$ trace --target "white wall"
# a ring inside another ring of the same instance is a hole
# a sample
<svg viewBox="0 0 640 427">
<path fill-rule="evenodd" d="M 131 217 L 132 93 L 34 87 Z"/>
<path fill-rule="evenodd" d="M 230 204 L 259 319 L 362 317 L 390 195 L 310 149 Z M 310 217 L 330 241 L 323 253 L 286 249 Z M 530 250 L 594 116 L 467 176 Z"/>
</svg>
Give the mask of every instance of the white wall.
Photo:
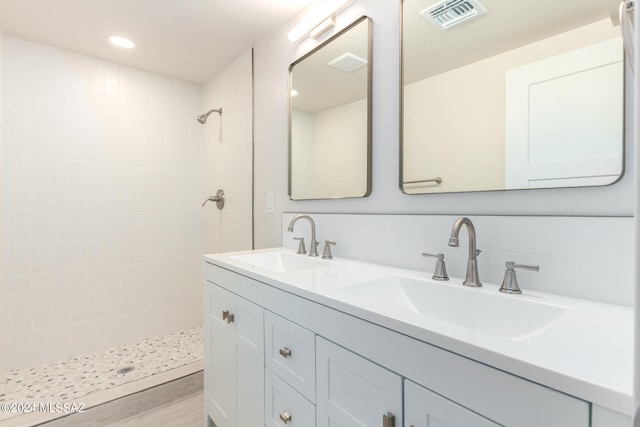
<svg viewBox="0 0 640 427">
<path fill-rule="evenodd" d="M 4 146 L 3 120 L 4 120 L 3 101 L 3 44 L 4 36 L 0 28 L 0 177 L 4 177 L 4 164 L 5 160 L 4 151 L 1 147 Z M 5 256 L 5 239 L 0 239 L 0 303 L 7 300 L 6 275 L 6 270 L 7 262 Z M 5 219 L 4 194 L 3 178 L 0 178 L 0 236 L 3 236 L 5 231 L 4 227 Z M 2 338 L 2 331 L 4 331 L 8 323 L 8 317 L 0 304 L 0 341 Z M 5 370 L 4 352 L 0 351 L 0 377 L 4 376 Z"/>
<path fill-rule="evenodd" d="M 304 11 L 287 25 L 259 42 L 255 48 L 255 243 L 257 248 L 281 245 L 279 212 L 452 214 L 631 216 L 633 212 L 633 145 L 628 137 L 626 145 L 626 173 L 620 182 L 610 187 L 423 195 L 404 195 L 399 191 L 400 23 L 400 2 L 383 2 L 372 0 L 353 0 L 337 18 L 336 28 L 325 37 L 330 36 L 362 15 L 369 15 L 373 20 L 373 184 L 371 196 L 367 198 L 317 201 L 289 201 L 287 195 L 287 76 L 289 64 L 316 46 L 318 42 L 308 39 L 292 46 L 287 40 L 286 33 L 305 16 Z M 275 214 L 266 214 L 264 201 L 266 193 L 275 193 Z M 632 96 L 627 96 L 628 118 L 632 118 Z M 628 134 L 634 120 L 627 120 Z M 627 95 L 631 95 L 632 89 L 628 81 Z"/>
<path fill-rule="evenodd" d="M 201 204 L 203 195 L 202 128 L 194 118 L 202 112 L 202 88 L 197 86 L 42 45 L 5 36 L 3 73 L 4 137 L 3 151 L 6 164 L 3 172 L 5 227 L 2 239 L 9 247 L 8 283 L 0 307 L 5 324 L 0 337 L 7 368 L 19 368 L 190 327 L 201 325 L 201 256 L 203 249 Z"/>
<path fill-rule="evenodd" d="M 634 422 L 634 426 L 640 426 L 640 340 L 637 333 L 640 329 L 640 290 L 638 285 L 640 282 L 640 264 L 637 257 L 640 252 L 640 227 L 638 223 L 638 214 L 640 211 L 640 198 L 635 190 L 633 194 L 634 204 L 634 213 L 635 217 L 633 235 L 634 233 L 634 254 L 635 258 L 634 267 L 635 312 L 635 335 L 634 382 L 634 397 L 636 412 Z M 640 73 L 640 56 L 638 53 L 640 49 L 640 31 L 636 30 L 634 39 L 635 51 L 635 73 Z M 632 95 L 635 111 L 640 111 L 640 84 L 636 84 Z M 635 141 L 640 141 L 640 127 L 637 122 L 637 118 L 633 120 L 634 126 L 633 135 Z M 640 175 L 636 169 L 634 172 L 635 189 L 640 188 Z M 636 6 L 634 9 L 634 23 L 640 22 L 640 8 Z M 634 161 L 634 165 L 640 165 L 640 151 L 636 150 Z M 635 80 L 637 83 L 638 79 L 636 74 Z"/>
<path fill-rule="evenodd" d="M 202 127 L 204 134 L 203 159 L 204 165 L 204 186 L 200 203 L 210 196 L 215 195 L 218 189 L 224 189 L 226 201 L 223 210 L 218 210 L 214 203 L 208 202 L 203 209 L 204 217 L 204 253 L 224 252 L 252 248 L 252 170 L 253 166 L 252 151 L 253 138 L 252 117 L 253 113 L 252 72 L 252 51 L 249 50 L 205 85 L 202 113 L 222 107 L 223 114 L 212 113 L 206 123 Z"/>
</svg>

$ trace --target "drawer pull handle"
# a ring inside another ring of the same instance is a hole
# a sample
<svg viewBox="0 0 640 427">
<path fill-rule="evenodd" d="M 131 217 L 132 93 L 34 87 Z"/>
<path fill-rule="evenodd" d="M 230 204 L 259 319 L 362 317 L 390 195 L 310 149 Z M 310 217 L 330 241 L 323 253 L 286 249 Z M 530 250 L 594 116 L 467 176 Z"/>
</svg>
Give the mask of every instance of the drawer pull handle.
<svg viewBox="0 0 640 427">
<path fill-rule="evenodd" d="M 289 423 L 292 419 L 292 416 L 287 412 L 289 411 L 285 411 L 279 414 L 279 417 L 282 421 L 285 424 Z"/>
<path fill-rule="evenodd" d="M 226 320 L 228 324 L 233 323 L 234 321 L 234 314 L 231 313 L 227 310 L 226 310 L 222 312 L 222 320 Z"/>
<path fill-rule="evenodd" d="M 285 347 L 286 348 L 279 349 L 279 353 L 282 357 L 287 358 L 291 356 L 292 354 L 291 350 L 289 348 Z"/>
<path fill-rule="evenodd" d="M 395 427 L 395 415 L 388 411 L 386 415 L 383 415 L 383 427 Z"/>
</svg>

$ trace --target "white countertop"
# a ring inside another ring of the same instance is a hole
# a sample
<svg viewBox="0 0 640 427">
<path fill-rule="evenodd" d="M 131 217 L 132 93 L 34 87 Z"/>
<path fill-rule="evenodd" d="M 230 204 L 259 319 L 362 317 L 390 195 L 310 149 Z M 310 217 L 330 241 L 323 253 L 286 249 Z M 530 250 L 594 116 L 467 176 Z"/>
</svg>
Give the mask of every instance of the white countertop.
<svg viewBox="0 0 640 427">
<path fill-rule="evenodd" d="M 359 284 L 397 276 L 433 282 L 427 273 L 335 257 L 332 261 L 317 260 L 318 267 L 279 272 L 240 261 L 243 255 L 277 252 L 304 257 L 284 248 L 205 255 L 204 260 L 282 290 L 316 302 L 508 372 L 624 414 L 633 415 L 633 308 L 556 295 L 523 290 L 523 295 L 507 295 L 498 292 L 499 285 L 484 283 L 483 288 L 467 288 L 462 285 L 462 279 L 453 277 L 447 282 L 438 282 L 437 286 L 448 287 L 456 292 L 470 292 L 485 293 L 493 298 L 521 299 L 567 308 L 554 323 L 530 339 L 510 339 L 471 327 L 444 321 L 437 321 L 410 311 L 344 291 L 344 289 Z M 506 322 L 518 322 L 517 318 L 497 319 Z M 489 310 L 484 314 L 480 308 L 480 315 L 496 315 Z"/>
</svg>

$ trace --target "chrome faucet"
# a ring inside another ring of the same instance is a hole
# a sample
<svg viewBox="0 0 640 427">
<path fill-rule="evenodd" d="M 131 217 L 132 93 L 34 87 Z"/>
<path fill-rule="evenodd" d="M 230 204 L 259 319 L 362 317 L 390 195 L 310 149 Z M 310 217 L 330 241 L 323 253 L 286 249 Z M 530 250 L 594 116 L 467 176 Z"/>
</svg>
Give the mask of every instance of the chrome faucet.
<svg viewBox="0 0 640 427">
<path fill-rule="evenodd" d="M 459 231 L 463 224 L 466 225 L 469 237 L 469 258 L 467 264 L 466 278 L 462 285 L 472 287 L 481 287 L 482 285 L 479 278 L 477 263 L 477 255 L 481 252 L 476 249 L 476 235 L 474 226 L 470 219 L 466 217 L 460 217 L 454 223 L 448 245 L 452 247 L 459 247 Z"/>
<path fill-rule="evenodd" d="M 293 232 L 293 228 L 295 223 L 298 219 L 304 219 L 308 220 L 311 226 L 311 239 L 309 251 L 309 256 L 316 257 L 318 256 L 318 250 L 317 252 L 318 243 L 316 240 L 316 230 L 315 223 L 312 218 L 308 215 L 303 214 L 299 214 L 292 218 L 287 229 L 289 232 Z"/>
</svg>

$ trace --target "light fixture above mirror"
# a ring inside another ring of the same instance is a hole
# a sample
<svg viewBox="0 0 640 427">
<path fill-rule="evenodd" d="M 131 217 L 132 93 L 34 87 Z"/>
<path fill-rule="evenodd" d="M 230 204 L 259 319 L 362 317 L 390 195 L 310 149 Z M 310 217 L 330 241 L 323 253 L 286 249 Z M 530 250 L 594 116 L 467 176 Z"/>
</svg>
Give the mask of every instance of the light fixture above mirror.
<svg viewBox="0 0 640 427">
<path fill-rule="evenodd" d="M 287 38 L 290 43 L 294 44 L 308 36 L 315 40 L 327 31 L 335 26 L 335 15 L 341 11 L 350 0 L 324 0 L 316 5 L 315 9 L 311 11 L 309 15 L 298 24 L 288 33 Z"/>
</svg>

